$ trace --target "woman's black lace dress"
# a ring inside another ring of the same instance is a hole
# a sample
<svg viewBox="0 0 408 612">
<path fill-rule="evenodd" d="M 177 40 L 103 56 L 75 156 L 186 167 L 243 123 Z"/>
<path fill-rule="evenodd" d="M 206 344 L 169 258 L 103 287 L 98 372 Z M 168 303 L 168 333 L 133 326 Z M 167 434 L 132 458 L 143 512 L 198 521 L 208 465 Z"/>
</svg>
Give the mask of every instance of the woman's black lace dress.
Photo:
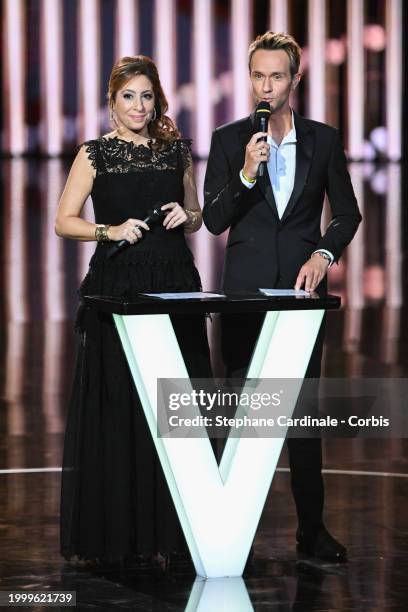
<svg viewBox="0 0 408 612">
<path fill-rule="evenodd" d="M 63 459 L 61 517 L 61 552 L 66 559 L 76 555 L 84 559 L 121 560 L 135 556 L 185 550 L 185 542 L 142 408 L 131 377 L 111 315 L 102 314 L 80 305 L 77 321 L 79 344 L 77 364 L 69 408 Z M 160 152 L 115 138 L 100 138 L 84 144 L 96 172 L 92 194 L 96 223 L 118 225 L 130 218 L 144 219 L 155 204 L 184 200 L 183 174 L 191 160 L 188 141 L 178 140 Z M 79 290 L 80 295 L 105 295 L 131 298 L 139 292 L 182 291 L 200 291 L 200 279 L 181 227 L 166 231 L 160 223 L 144 235 L 143 240 L 127 248 L 108 260 L 106 256 L 112 243 L 98 243 L 87 274 Z M 177 315 L 171 319 L 191 377 L 211 376 L 204 317 Z M 156 352 L 160 359 L 160 347 L 145 347 Z"/>
</svg>

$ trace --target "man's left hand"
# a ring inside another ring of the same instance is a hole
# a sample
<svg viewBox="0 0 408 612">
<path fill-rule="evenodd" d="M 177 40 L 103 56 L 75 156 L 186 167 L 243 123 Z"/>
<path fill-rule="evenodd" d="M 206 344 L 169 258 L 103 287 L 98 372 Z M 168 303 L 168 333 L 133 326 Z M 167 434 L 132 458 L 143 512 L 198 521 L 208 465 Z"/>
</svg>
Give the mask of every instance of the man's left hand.
<svg viewBox="0 0 408 612">
<path fill-rule="evenodd" d="M 299 272 L 295 285 L 295 290 L 301 289 L 303 285 L 307 292 L 313 292 L 326 275 L 329 265 L 329 261 L 324 258 L 318 253 L 314 253 L 306 263 L 302 267 Z"/>
</svg>

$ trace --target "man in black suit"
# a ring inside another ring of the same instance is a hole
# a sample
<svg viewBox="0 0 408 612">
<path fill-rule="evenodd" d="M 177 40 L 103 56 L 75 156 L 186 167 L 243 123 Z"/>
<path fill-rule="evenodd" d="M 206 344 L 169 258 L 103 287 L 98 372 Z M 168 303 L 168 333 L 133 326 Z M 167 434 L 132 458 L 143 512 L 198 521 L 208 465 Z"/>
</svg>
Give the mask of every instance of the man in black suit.
<svg viewBox="0 0 408 612">
<path fill-rule="evenodd" d="M 229 228 L 223 275 L 223 291 L 257 290 L 261 288 L 291 288 L 322 292 L 327 288 L 327 268 L 337 261 L 357 230 L 361 218 L 347 169 L 345 156 L 337 130 L 327 125 L 300 117 L 289 105 L 290 94 L 299 83 L 300 48 L 292 36 L 267 32 L 252 42 L 249 48 L 249 72 L 255 103 L 268 102 L 271 111 L 267 133 L 255 132 L 254 114 L 216 129 L 213 134 L 204 186 L 205 200 L 203 215 L 204 223 L 212 233 L 219 234 Z M 335 561 L 346 561 L 346 549 L 329 534 L 323 523 L 323 498 L 321 439 L 288 439 L 292 487 L 298 515 L 297 546 L 298 552 Z M 244 377 L 264 316 L 229 315 L 222 318 L 222 348 L 228 376 L 238 378 Z M 312 378 L 319 377 L 324 334 L 322 326 L 306 375 Z M 331 205 L 332 219 L 322 237 L 320 228 L 325 192 Z M 260 162 L 265 162 L 263 177 L 258 172 Z"/>
</svg>

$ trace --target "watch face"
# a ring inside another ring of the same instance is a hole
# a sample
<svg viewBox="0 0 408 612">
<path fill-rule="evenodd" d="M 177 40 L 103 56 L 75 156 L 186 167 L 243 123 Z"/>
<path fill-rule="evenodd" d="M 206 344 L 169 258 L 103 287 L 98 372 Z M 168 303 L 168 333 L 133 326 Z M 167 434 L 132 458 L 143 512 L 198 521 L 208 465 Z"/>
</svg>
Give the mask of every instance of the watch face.
<svg viewBox="0 0 408 612">
<path fill-rule="evenodd" d="M 326 253 L 324 253 L 320 251 L 316 251 L 316 253 L 326 260 L 330 262 L 331 260 L 330 256 Z"/>
</svg>

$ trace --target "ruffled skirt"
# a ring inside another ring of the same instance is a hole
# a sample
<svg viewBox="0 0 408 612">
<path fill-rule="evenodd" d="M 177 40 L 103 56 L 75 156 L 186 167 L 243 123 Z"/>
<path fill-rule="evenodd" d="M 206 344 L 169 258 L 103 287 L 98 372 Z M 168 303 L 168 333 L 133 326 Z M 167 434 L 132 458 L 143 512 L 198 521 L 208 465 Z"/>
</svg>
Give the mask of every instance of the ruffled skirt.
<svg viewBox="0 0 408 612">
<path fill-rule="evenodd" d="M 68 559 L 75 555 L 83 559 L 122 561 L 139 555 L 150 556 L 159 552 L 168 554 L 174 551 L 186 551 L 186 545 L 144 414 L 111 316 L 86 308 L 81 303 L 76 324 L 78 335 L 78 356 L 68 414 L 64 448 L 61 505 L 61 554 Z M 157 254 L 139 253 L 137 262 L 127 257 L 107 262 L 98 248 L 90 263 L 90 269 L 79 291 L 79 295 L 105 295 L 130 298 L 140 292 L 177 291 L 194 291 L 200 289 L 200 280 L 190 252 Z M 212 376 L 204 316 L 176 315 L 172 321 L 190 376 L 199 378 Z"/>
</svg>

